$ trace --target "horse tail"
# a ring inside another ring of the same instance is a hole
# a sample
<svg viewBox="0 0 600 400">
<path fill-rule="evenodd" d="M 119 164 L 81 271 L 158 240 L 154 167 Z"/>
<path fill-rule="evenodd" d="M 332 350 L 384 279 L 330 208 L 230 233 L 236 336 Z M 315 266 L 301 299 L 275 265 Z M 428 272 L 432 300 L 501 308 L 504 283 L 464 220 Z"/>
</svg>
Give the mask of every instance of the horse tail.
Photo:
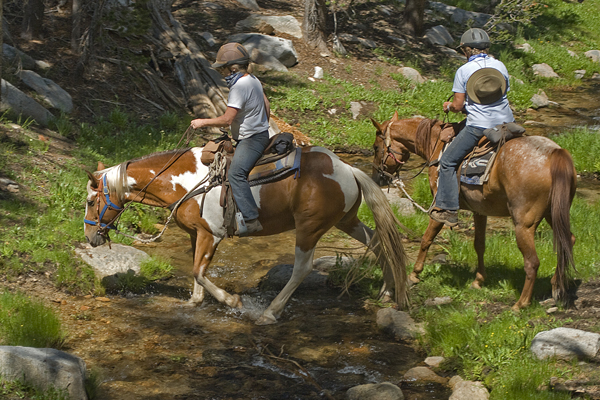
<svg viewBox="0 0 600 400">
<path fill-rule="evenodd" d="M 553 150 L 550 157 L 552 184 L 550 194 L 551 209 L 550 212 L 552 222 L 554 250 L 557 255 L 557 267 L 555 275 L 556 280 L 553 284 L 553 297 L 556 299 L 564 299 L 566 296 L 566 291 L 568 287 L 568 277 L 571 267 L 575 270 L 575 266 L 573 256 L 573 247 L 572 236 L 570 228 L 570 209 L 576 188 L 576 173 L 572 158 L 568 151 L 562 148 Z"/>
<path fill-rule="evenodd" d="M 394 214 L 385 195 L 377 184 L 365 173 L 355 168 L 351 168 L 357 182 L 362 191 L 364 199 L 372 213 L 376 224 L 375 235 L 371 242 L 373 245 L 371 248 L 376 255 L 383 271 L 384 275 L 391 273 L 393 277 L 395 289 L 395 300 L 398 304 L 400 308 L 407 308 L 408 304 L 406 265 L 406 256 L 402 242 L 402 238 L 398 230 L 398 226 L 402 226 Z"/>
</svg>

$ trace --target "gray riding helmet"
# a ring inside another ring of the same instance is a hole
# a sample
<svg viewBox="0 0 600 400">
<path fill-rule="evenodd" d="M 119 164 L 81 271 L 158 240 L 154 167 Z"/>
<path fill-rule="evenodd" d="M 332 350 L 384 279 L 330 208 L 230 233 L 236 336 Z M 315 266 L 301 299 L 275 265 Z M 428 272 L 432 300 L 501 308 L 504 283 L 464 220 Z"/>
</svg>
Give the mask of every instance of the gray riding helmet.
<svg viewBox="0 0 600 400">
<path fill-rule="evenodd" d="M 464 33 L 461 38 L 460 43 L 460 47 L 467 47 L 479 49 L 483 50 L 489 48 L 491 44 L 490 39 L 488 35 L 483 29 L 477 28 L 471 28 Z"/>
</svg>

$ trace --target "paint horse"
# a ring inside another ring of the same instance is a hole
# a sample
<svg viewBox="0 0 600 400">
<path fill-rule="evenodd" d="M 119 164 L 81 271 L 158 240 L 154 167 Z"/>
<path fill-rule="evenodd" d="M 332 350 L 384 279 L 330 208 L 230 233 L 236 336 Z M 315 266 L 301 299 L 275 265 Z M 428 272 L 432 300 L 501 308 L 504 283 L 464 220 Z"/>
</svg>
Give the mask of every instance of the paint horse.
<svg viewBox="0 0 600 400">
<path fill-rule="evenodd" d="M 542 219 L 546 219 L 553 231 L 554 247 L 558 257 L 557 267 L 551 280 L 553 298 L 565 300 L 568 281 L 567 272 L 574 267 L 572 251 L 575 239 L 570 230 L 570 208 L 576 188 L 576 172 L 570 154 L 548 138 L 537 136 L 523 136 L 506 142 L 499 150 L 489 173 L 489 179 L 483 186 L 460 183 L 460 209 L 473 211 L 475 231 L 474 243 L 478 261 L 476 277 L 472 284 L 473 288 L 480 288 L 485 279 L 484 257 L 487 216 L 511 217 L 514 224 L 517 244 L 524 257 L 525 283 L 520 297 L 513 307 L 514 311 L 531 304 L 534 285 L 540 263 L 535 249 L 534 234 Z M 438 159 L 444 143 L 440 138 L 444 124 L 440 121 L 420 118 L 398 119 L 397 111 L 392 118 L 380 124 L 372 120 L 377 132 L 374 144 L 373 179 L 378 183 L 382 177 L 396 174 L 413 152 L 429 162 L 429 180 L 431 191 L 435 195 L 437 187 L 437 167 L 430 162 Z M 444 225 L 431 219 L 422 240 L 413 271 L 409 276 L 410 284 L 419 282 L 418 276 L 422 272 L 428 249 Z M 459 122 L 450 125 L 456 134 L 460 130 Z M 418 129 L 422 122 L 431 129 Z"/>
<path fill-rule="evenodd" d="M 253 186 L 252 192 L 259 209 L 259 220 L 264 228 L 254 236 L 272 235 L 296 229 L 295 258 L 292 275 L 289 281 L 256 322 L 260 325 L 276 323 L 291 295 L 311 271 L 316 244 L 327 231 L 334 226 L 366 245 L 374 252 L 383 271 L 386 294 L 392 294 L 401 307 L 407 306 L 405 256 L 396 219 L 382 190 L 367 174 L 343 162 L 329 150 L 318 147 L 301 148 L 300 171 L 275 182 Z M 85 220 L 85 236 L 93 247 L 104 244 L 112 223 L 127 203 L 132 201 L 158 207 L 166 207 L 177 202 L 207 176 L 209 169 L 201 161 L 201 148 L 191 148 L 153 154 L 106 169 L 101 165 L 95 173 L 88 172 L 87 197 Z M 201 304 L 206 290 L 219 301 L 232 307 L 243 308 L 239 294 L 231 295 L 211 282 L 205 275 L 219 243 L 226 235 L 223 208 L 220 204 L 221 191 L 219 186 L 181 203 L 174 213 L 175 222 L 190 235 L 194 261 L 193 272 L 195 278 L 191 304 Z M 373 214 L 376 227 L 374 232 L 357 218 L 357 212 L 363 196 Z"/>
</svg>

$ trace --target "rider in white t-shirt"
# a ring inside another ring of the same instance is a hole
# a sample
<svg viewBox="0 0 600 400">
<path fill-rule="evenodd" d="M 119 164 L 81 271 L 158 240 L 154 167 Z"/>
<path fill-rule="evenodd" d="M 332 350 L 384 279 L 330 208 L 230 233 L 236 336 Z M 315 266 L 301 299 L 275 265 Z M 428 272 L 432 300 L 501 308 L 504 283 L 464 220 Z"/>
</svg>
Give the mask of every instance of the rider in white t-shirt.
<svg viewBox="0 0 600 400">
<path fill-rule="evenodd" d="M 486 53 L 491 44 L 488 34 L 483 29 L 473 28 L 465 32 L 461 38 L 461 48 L 468 59 L 467 63 L 459 68 L 455 75 L 453 87 L 454 97 L 452 102 L 444 102 L 443 107 L 445 112 L 463 112 L 467 114 L 467 121 L 466 125 L 453 140 L 443 154 L 440 160 L 438 188 L 435 200 L 435 205 L 430 212 L 431 218 L 452 227 L 457 225 L 458 221 L 457 212 L 459 208 L 459 189 L 456 173 L 458 165 L 462 160 L 477 144 L 483 136 L 483 131 L 500 124 L 515 121 L 506 94 L 509 89 L 509 76 L 505 65 Z"/>
<path fill-rule="evenodd" d="M 237 234 L 242 236 L 261 231 L 263 228 L 258 219 L 259 213 L 248 182 L 248 175 L 269 144 L 269 103 L 263 92 L 262 85 L 258 79 L 248 72 L 250 60 L 248 52 L 241 44 L 232 42 L 221 47 L 218 52 L 216 61 L 212 66 L 218 70 L 224 77 L 230 89 L 228 97 L 227 109 L 222 116 L 210 119 L 195 119 L 191 121 L 191 127 L 195 129 L 207 126 L 216 127 L 231 127 L 232 136 L 237 142 L 235 153 L 228 174 L 233 196 L 245 222 L 246 230 L 240 228 Z"/>
</svg>

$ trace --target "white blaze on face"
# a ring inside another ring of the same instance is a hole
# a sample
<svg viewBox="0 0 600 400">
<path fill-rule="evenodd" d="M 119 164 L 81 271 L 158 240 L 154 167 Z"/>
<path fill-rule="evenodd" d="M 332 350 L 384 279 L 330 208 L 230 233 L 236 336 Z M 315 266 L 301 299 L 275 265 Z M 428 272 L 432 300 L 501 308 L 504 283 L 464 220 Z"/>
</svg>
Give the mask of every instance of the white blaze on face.
<svg viewBox="0 0 600 400">
<path fill-rule="evenodd" d="M 333 169 L 333 174 L 329 175 L 322 175 L 325 177 L 329 178 L 338 183 L 344 195 L 345 206 L 344 207 L 344 212 L 348 212 L 355 203 L 359 195 L 359 189 L 351 169 L 350 166 L 341 161 L 338 156 L 324 148 L 316 147 L 311 149 L 311 152 L 319 152 L 327 154 L 332 159 Z"/>
</svg>

